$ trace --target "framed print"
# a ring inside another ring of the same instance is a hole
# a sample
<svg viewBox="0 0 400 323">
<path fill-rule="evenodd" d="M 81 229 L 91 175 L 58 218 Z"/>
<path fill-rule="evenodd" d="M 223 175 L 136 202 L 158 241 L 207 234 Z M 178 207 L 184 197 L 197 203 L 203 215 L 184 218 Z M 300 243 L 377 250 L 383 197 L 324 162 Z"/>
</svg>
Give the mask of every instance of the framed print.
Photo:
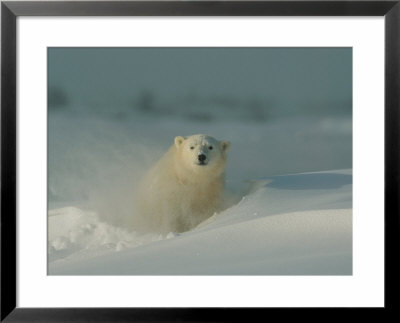
<svg viewBox="0 0 400 323">
<path fill-rule="evenodd" d="M 398 285 L 395 261 L 399 243 L 398 175 L 399 155 L 399 1 L 178 1 L 146 1 L 36 2 L 6 1 L 2 3 L 2 63 L 1 136 L 2 140 L 1 255 L 1 320 L 8 321 L 236 321 L 243 315 L 263 315 L 267 310 L 296 312 L 356 308 L 376 317 L 393 313 L 396 307 L 393 292 Z"/>
</svg>

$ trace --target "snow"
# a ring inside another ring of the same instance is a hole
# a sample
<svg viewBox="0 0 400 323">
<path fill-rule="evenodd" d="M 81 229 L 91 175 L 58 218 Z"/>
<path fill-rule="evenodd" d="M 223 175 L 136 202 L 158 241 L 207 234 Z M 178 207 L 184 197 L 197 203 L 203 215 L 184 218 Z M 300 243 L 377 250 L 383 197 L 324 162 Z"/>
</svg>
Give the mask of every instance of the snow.
<svg viewBox="0 0 400 323">
<path fill-rule="evenodd" d="M 352 275 L 352 104 L 351 49 L 169 49 L 53 49 L 49 53 L 48 176 L 48 274 L 53 275 Z M 175 137 L 203 133 L 231 142 L 226 171 L 228 202 L 226 208 L 191 231 L 179 234 L 171 232 L 165 236 L 128 230 L 126 223 L 133 212 L 132 195 L 140 178 L 167 150 Z"/>
<path fill-rule="evenodd" d="M 142 235 L 124 229 L 101 220 L 96 212 L 75 207 L 49 209 L 49 274 L 56 275 L 352 275 L 352 170 L 336 170 L 267 177 L 251 183 L 252 190 L 243 196 L 239 202 L 226 210 L 210 218 L 193 230 L 182 234 L 171 233 L 164 237 L 150 234 Z M 239 183 L 230 182 L 227 188 L 240 187 Z"/>
<path fill-rule="evenodd" d="M 172 143 L 175 136 L 206 133 L 220 140 L 228 140 L 232 143 L 227 164 L 226 177 L 228 181 L 258 180 L 263 177 L 276 175 L 337 169 L 352 168 L 352 126 L 351 119 L 347 117 L 304 117 L 273 119 L 266 122 L 244 122 L 240 120 L 202 122 L 172 117 L 143 116 L 134 114 L 121 119 L 110 116 L 100 116 L 96 114 L 74 114 L 69 111 L 57 111 L 49 114 L 49 198 L 50 208 L 60 205 L 67 206 L 65 202 L 79 203 L 91 198 L 104 199 L 97 190 L 102 189 L 104 195 L 114 194 L 115 188 L 135 182 L 147 170 L 148 166 L 160 158 Z"/>
</svg>

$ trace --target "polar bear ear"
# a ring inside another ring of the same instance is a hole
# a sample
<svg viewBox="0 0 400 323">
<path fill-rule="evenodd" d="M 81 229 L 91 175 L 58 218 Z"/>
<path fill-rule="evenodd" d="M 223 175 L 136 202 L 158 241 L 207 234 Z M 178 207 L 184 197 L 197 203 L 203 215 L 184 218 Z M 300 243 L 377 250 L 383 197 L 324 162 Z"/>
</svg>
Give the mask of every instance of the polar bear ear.
<svg viewBox="0 0 400 323">
<path fill-rule="evenodd" d="M 228 151 L 231 145 L 232 144 L 228 141 L 222 141 L 220 145 L 221 149 L 221 150 L 225 152 Z"/>
<path fill-rule="evenodd" d="M 182 143 L 185 139 L 185 138 L 181 136 L 176 136 L 174 142 L 175 142 L 175 146 L 178 148 Z"/>
</svg>

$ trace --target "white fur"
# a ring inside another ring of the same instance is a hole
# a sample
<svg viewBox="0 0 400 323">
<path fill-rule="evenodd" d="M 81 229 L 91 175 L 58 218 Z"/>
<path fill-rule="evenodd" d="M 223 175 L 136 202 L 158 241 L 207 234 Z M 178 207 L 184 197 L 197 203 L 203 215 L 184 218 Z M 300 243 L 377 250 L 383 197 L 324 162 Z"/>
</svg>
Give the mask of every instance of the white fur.
<svg viewBox="0 0 400 323">
<path fill-rule="evenodd" d="M 137 208 L 140 221 L 136 221 L 137 229 L 162 233 L 175 232 L 183 232 L 193 228 L 219 210 L 224 186 L 224 171 L 230 142 L 224 141 L 219 141 L 207 135 L 193 135 L 188 137 L 176 137 L 173 144 L 168 151 L 161 159 L 146 175 L 140 186 L 136 199 Z M 204 165 L 200 164 L 198 155 L 205 155 Z"/>
</svg>

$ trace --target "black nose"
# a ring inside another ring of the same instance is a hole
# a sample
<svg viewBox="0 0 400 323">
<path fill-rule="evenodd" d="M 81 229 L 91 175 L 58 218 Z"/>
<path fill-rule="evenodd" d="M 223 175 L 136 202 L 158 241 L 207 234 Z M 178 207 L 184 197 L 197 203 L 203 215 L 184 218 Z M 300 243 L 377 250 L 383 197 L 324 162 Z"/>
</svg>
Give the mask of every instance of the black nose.
<svg viewBox="0 0 400 323">
<path fill-rule="evenodd" d="M 198 160 L 201 161 L 205 161 L 206 159 L 206 155 L 202 154 L 198 155 Z"/>
</svg>

